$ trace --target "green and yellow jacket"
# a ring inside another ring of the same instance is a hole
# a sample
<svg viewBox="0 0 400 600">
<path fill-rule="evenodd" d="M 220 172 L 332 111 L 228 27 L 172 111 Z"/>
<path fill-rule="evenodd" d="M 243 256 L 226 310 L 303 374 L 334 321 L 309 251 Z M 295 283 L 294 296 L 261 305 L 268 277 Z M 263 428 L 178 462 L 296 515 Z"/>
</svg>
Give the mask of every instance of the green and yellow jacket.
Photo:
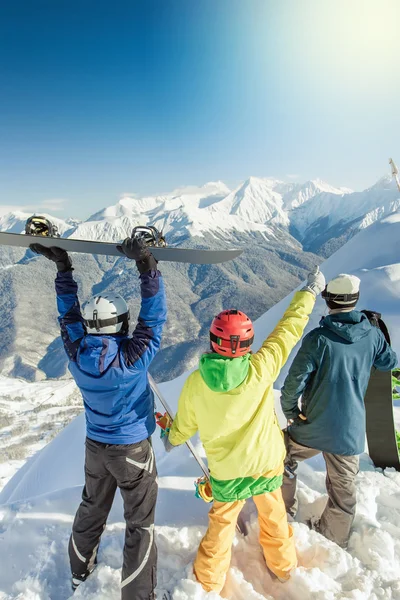
<svg viewBox="0 0 400 600">
<path fill-rule="evenodd" d="M 173 446 L 183 444 L 198 431 L 207 455 L 214 498 L 220 501 L 233 501 L 275 490 L 281 485 L 285 450 L 282 433 L 275 414 L 274 406 L 273 385 L 294 346 L 300 340 L 315 302 L 315 297 L 310 291 L 296 292 L 289 307 L 275 329 L 267 338 L 258 352 L 235 358 L 226 358 L 214 353 L 205 354 L 201 357 L 199 368 L 188 377 L 181 392 L 177 414 L 170 431 L 169 440 Z"/>
</svg>

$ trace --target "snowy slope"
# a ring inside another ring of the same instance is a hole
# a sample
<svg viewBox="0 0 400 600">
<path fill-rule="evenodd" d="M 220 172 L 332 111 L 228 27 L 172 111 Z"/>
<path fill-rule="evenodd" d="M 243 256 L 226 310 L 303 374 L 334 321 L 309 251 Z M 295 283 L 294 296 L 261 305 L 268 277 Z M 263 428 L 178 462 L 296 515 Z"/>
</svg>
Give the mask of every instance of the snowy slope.
<svg viewBox="0 0 400 600">
<path fill-rule="evenodd" d="M 388 176 L 378 181 L 375 185 L 362 192 L 357 192 L 342 194 L 322 192 L 314 195 L 310 200 L 291 212 L 290 221 L 300 235 L 300 240 L 312 235 L 322 227 L 325 231 L 340 223 L 350 223 L 359 219 L 358 227 L 362 228 L 366 227 L 390 213 L 400 208 L 400 194 L 394 181 Z"/>
<path fill-rule="evenodd" d="M 29 384 L 19 379 L 0 377 L 0 490 L 7 482 L 22 466 L 28 457 L 35 454 L 46 445 L 74 418 L 82 411 L 82 400 L 73 380 L 61 381 L 56 380 Z"/>
<path fill-rule="evenodd" d="M 300 521 L 321 513 L 326 497 L 324 486 L 324 465 L 320 456 L 300 466 L 299 498 L 300 502 L 299 522 L 294 524 L 299 565 L 289 583 L 281 584 L 267 571 L 258 543 L 258 528 L 252 502 L 245 507 L 251 523 L 249 534 L 245 539 L 236 535 L 231 567 L 222 596 L 231 600 L 261 600 L 266 599 L 319 600 L 399 598 L 400 540 L 400 515 L 399 496 L 400 474 L 387 471 L 385 476 L 373 469 L 368 458 L 364 455 L 357 480 L 358 502 L 357 514 L 348 553 L 309 529 Z M 18 473 L 0 495 L 1 534 L 0 557 L 1 565 L 0 600 L 71 600 L 67 551 L 68 538 L 83 483 L 84 419 L 81 414 L 39 454 L 35 455 Z M 212 594 L 207 595 L 193 579 L 191 565 L 207 522 L 207 505 L 194 497 L 193 482 L 199 475 L 198 468 L 184 447 L 166 456 L 159 440 L 153 437 L 158 464 L 160 490 L 156 518 L 156 535 L 159 552 L 158 590 L 171 590 L 173 600 L 219 600 L 220 596 Z M 100 548 L 98 569 L 73 596 L 74 600 L 120 600 L 119 588 L 124 529 L 121 500 L 117 495 Z M 175 399 L 183 381 L 178 381 L 163 388 L 171 401 Z"/>
<path fill-rule="evenodd" d="M 320 456 L 299 466 L 299 493 L 300 507 L 298 522 L 294 524 L 299 565 L 289 583 L 282 584 L 272 579 L 265 565 L 257 540 L 257 523 L 251 502 L 246 507 L 251 523 L 249 537 L 236 536 L 231 569 L 222 596 L 231 600 L 287 599 L 292 600 L 400 600 L 400 474 L 387 469 L 385 475 L 374 469 L 368 457 L 363 454 L 360 471 L 356 481 L 358 497 L 357 513 L 348 551 L 344 551 L 304 525 L 304 519 L 320 515 L 326 500 L 324 463 Z M 8 484 L 0 495 L 0 513 L 2 517 L 0 556 L 1 565 L 0 600 L 64 600 L 71 598 L 66 548 L 71 525 L 83 482 L 84 419 L 82 414 L 38 454 L 31 458 Z M 173 600 L 220 600 L 216 594 L 205 594 L 192 578 L 191 564 L 207 522 L 207 506 L 193 496 L 193 481 L 199 474 L 198 468 L 184 447 L 167 456 L 156 436 L 154 442 L 158 462 L 160 493 L 156 519 L 159 554 L 159 590 L 170 589 Z M 343 271 L 361 276 L 363 305 L 383 312 L 393 335 L 395 348 L 400 351 L 400 315 L 398 298 L 400 294 L 400 213 L 396 213 L 360 233 L 321 266 L 328 279 Z M 100 550 L 98 569 L 74 595 L 74 600 L 119 600 L 119 581 L 124 528 L 121 502 L 119 496 L 112 511 Z M 279 319 L 288 303 L 286 298 L 256 322 L 256 345 L 260 344 Z M 174 409 L 186 375 L 160 387 Z M 315 326 L 325 309 L 319 301 L 309 326 Z M 400 427 L 400 406 L 397 402 L 396 419 Z M 279 413 L 279 392 L 276 392 L 276 408 Z"/>
<path fill-rule="evenodd" d="M 319 194 L 331 194 L 339 196 L 349 193 L 353 193 L 351 189 L 345 188 L 336 188 L 325 182 L 319 179 L 315 179 L 302 184 L 291 184 L 290 189 L 281 189 L 278 187 L 277 191 L 283 191 L 283 204 L 285 209 L 289 211 L 298 208 Z"/>
</svg>

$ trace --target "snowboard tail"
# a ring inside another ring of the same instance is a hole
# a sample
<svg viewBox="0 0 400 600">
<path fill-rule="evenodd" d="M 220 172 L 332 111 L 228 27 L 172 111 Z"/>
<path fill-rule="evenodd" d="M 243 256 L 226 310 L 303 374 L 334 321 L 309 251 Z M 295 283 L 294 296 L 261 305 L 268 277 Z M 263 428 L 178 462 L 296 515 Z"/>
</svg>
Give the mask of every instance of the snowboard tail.
<svg viewBox="0 0 400 600">
<path fill-rule="evenodd" d="M 392 373 L 380 371 L 373 367 L 366 394 L 364 399 L 366 412 L 366 431 L 369 455 L 376 467 L 383 468 L 393 467 L 400 472 L 400 460 L 394 419 L 392 389 Z M 372 311 L 362 311 L 368 318 L 373 325 L 379 328 L 385 337 L 386 341 L 390 344 L 390 337 L 388 329 L 380 314 Z"/>
<path fill-rule="evenodd" d="M 114 242 L 116 243 L 73 239 L 74 238 L 58 238 L 42 236 L 28 235 L 0 232 L 0 245 L 5 245 L 17 247 L 29 248 L 30 244 L 39 243 L 46 247 L 56 246 L 68 252 L 73 252 L 102 255 L 121 257 L 124 255 L 116 248 L 121 242 Z M 150 250 L 157 261 L 166 261 L 195 264 L 216 264 L 225 262 L 236 258 L 242 254 L 243 249 L 225 250 L 214 250 L 192 249 L 169 247 L 151 247 Z"/>
<path fill-rule="evenodd" d="M 376 467 L 384 468 L 393 467 L 400 472 L 400 462 L 393 411 L 392 390 L 392 379 L 391 372 L 383 372 L 373 369 L 365 397 L 366 419 L 366 429 L 369 454 Z"/>
</svg>

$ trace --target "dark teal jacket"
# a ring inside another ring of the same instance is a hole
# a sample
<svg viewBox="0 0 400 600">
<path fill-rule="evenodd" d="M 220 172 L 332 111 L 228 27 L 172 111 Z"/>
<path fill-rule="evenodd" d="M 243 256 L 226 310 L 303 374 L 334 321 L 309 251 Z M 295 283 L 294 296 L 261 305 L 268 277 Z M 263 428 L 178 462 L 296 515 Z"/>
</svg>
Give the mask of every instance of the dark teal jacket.
<svg viewBox="0 0 400 600">
<path fill-rule="evenodd" d="M 284 414 L 289 419 L 294 419 L 293 425 L 289 427 L 290 436 L 300 444 L 330 453 L 342 455 L 356 455 L 362 453 L 365 447 L 365 414 L 364 399 L 372 366 L 385 372 L 393 369 L 397 363 L 397 356 L 390 347 L 379 329 L 371 325 L 368 319 L 363 313 L 354 310 L 348 313 L 341 313 L 328 316 L 320 320 L 320 327 L 313 330 L 305 336 L 301 347 L 292 364 L 282 390 L 281 403 Z M 301 411 L 308 420 L 302 421 L 299 417 L 298 399 L 302 395 Z"/>
</svg>

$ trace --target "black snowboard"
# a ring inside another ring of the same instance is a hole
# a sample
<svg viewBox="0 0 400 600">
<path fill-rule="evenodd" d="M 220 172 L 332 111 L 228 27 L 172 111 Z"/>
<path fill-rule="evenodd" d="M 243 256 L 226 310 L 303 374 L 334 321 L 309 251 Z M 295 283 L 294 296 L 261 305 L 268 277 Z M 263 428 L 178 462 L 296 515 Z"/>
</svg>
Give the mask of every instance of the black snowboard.
<svg viewBox="0 0 400 600">
<path fill-rule="evenodd" d="M 392 373 L 380 371 L 373 367 L 371 374 L 369 383 L 365 397 L 366 417 L 366 430 L 369 454 L 376 467 L 384 468 L 393 467 L 400 472 L 400 458 L 397 444 L 396 433 L 393 410 L 392 387 Z M 389 344 L 391 343 L 388 330 L 379 313 L 364 310 L 366 311 L 361 311 L 366 314 L 372 324 L 381 330 Z"/>
<path fill-rule="evenodd" d="M 71 238 L 60 238 L 0 232 L 0 245 L 4 245 L 28 248 L 31 243 L 39 243 L 47 247 L 56 246 L 61 248 L 69 252 L 73 252 L 123 257 L 123 255 L 117 250 L 117 245 L 122 242 L 101 242 L 75 239 Z M 158 261 L 167 261 L 196 264 L 213 264 L 222 263 L 237 258 L 243 251 L 242 249 L 224 250 L 213 250 L 191 249 L 168 247 L 152 247 L 151 252 Z"/>
</svg>

